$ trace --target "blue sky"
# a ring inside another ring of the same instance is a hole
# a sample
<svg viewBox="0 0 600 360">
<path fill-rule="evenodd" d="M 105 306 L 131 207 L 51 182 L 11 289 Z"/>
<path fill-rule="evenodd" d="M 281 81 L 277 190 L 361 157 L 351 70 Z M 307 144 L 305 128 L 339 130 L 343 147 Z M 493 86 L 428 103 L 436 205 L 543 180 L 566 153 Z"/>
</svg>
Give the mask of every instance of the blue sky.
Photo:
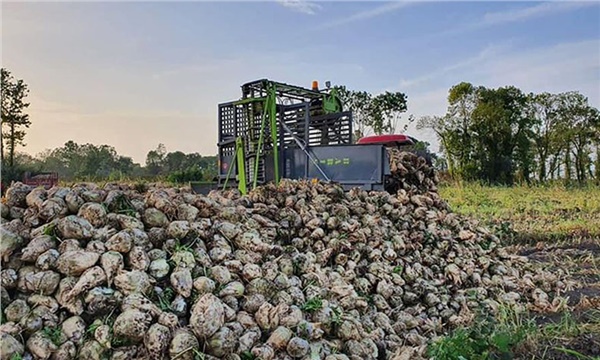
<svg viewBox="0 0 600 360">
<path fill-rule="evenodd" d="M 527 92 L 580 90 L 594 106 L 600 107 L 600 3 L 563 1 L 393 2 L 317 2 L 295 1 L 190 2 L 112 2 L 2 3 L 2 65 L 30 84 L 31 119 L 33 123 L 26 138 L 27 147 L 21 150 L 34 154 L 63 144 L 70 139 L 80 143 L 111 144 L 120 152 L 143 164 L 147 152 L 162 142 L 170 150 L 216 154 L 217 103 L 239 98 L 241 83 L 264 77 L 309 87 L 312 80 L 326 81 L 376 93 L 387 90 L 405 92 L 409 99 L 407 116 L 444 114 L 448 88 L 463 80 L 490 87 L 515 85 Z M 411 134 L 431 142 L 437 151 L 437 142 L 432 134 L 411 129 Z"/>
</svg>

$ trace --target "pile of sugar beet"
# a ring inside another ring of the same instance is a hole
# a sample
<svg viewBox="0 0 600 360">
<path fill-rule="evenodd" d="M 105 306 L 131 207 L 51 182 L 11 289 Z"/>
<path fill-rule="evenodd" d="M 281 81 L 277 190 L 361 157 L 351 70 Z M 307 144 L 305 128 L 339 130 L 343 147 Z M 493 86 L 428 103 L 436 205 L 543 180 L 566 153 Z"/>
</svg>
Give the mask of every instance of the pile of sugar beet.
<svg viewBox="0 0 600 360">
<path fill-rule="evenodd" d="M 81 183 L 47 190 L 14 182 L 7 191 L 1 206 L 1 359 L 8 359 L 305 359 L 404 359 L 424 357 L 428 342 L 457 326 L 469 323 L 479 308 L 492 312 L 503 304 L 516 304 L 542 310 L 551 309 L 570 283 L 561 272 L 546 272 L 500 248 L 498 238 L 476 222 L 453 213 L 436 191 L 436 174 L 422 159 L 410 153 L 392 152 L 392 171 L 400 181 L 398 194 L 353 190 L 345 192 L 338 185 L 309 181 L 285 181 L 260 187 L 242 197 L 237 191 L 214 191 L 207 195 L 192 194 L 191 189 L 149 185 L 146 189 L 134 185 Z"/>
</svg>

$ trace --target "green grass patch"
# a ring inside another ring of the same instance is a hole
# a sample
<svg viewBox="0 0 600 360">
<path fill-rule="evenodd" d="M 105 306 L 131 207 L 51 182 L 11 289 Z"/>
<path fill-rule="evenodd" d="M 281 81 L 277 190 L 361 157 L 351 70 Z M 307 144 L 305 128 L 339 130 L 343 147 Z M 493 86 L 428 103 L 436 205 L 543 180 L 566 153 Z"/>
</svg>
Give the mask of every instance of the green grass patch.
<svg viewBox="0 0 600 360">
<path fill-rule="evenodd" d="M 499 359 L 512 359 L 516 349 L 523 344 L 527 344 L 537 333 L 537 327 L 534 320 L 528 317 L 525 313 L 508 306 L 500 306 L 495 317 L 489 314 L 480 314 L 469 327 L 461 327 L 456 329 L 450 334 L 437 340 L 428 347 L 428 356 L 436 360 L 476 360 Z"/>
<path fill-rule="evenodd" d="M 561 185 L 500 187 L 484 186 L 477 184 L 447 184 L 440 186 L 440 193 L 455 212 L 480 219 L 490 225 L 499 228 L 503 227 L 516 231 L 513 235 L 518 242 L 528 241 L 530 242 L 563 240 L 575 238 L 590 238 L 600 236 L 600 187 L 592 185 L 577 187 L 569 187 Z"/>
<path fill-rule="evenodd" d="M 308 312 L 313 312 L 319 310 L 323 307 L 323 302 L 321 298 L 319 297 L 315 297 L 308 300 L 301 306 L 301 310 Z"/>
<path fill-rule="evenodd" d="M 428 345 L 427 354 L 432 360 L 474 360 L 517 359 L 551 359 L 560 354 L 570 355 L 574 359 L 599 360 L 600 358 L 583 354 L 588 350 L 577 345 L 577 340 L 582 339 L 587 335 L 598 334 L 598 314 L 596 309 L 586 316 L 592 319 L 582 319 L 580 314 L 576 317 L 572 312 L 565 312 L 554 321 L 538 324 L 536 316 L 528 311 L 524 310 L 518 310 L 514 307 L 502 305 L 495 316 L 481 314 L 468 326 L 456 328 L 447 335 L 439 338 Z M 571 345 L 579 346 L 576 350 Z"/>
</svg>

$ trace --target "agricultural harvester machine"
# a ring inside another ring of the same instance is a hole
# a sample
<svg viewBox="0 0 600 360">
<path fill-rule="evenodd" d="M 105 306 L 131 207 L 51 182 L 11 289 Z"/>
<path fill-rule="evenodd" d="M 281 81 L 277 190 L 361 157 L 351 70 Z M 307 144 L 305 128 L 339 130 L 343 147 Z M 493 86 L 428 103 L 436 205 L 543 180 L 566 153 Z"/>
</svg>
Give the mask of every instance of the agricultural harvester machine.
<svg viewBox="0 0 600 360">
<path fill-rule="evenodd" d="M 314 179 L 338 183 L 346 189 L 358 187 L 363 189 L 394 192 L 395 186 L 394 179 L 390 175 L 390 170 L 387 147 L 409 148 L 416 143 L 416 139 L 403 134 L 372 136 L 353 141 L 352 112 L 344 110 L 343 105 L 335 90 L 327 83 L 326 89 L 320 90 L 315 80 L 311 89 L 263 79 L 241 85 L 242 96 L 239 100 L 218 104 L 218 174 L 212 183 L 192 182 L 191 187 L 195 193 L 206 193 L 213 189 L 223 189 L 238 188 L 242 194 L 267 182 L 279 182 L 282 178 L 293 179 Z"/>
</svg>

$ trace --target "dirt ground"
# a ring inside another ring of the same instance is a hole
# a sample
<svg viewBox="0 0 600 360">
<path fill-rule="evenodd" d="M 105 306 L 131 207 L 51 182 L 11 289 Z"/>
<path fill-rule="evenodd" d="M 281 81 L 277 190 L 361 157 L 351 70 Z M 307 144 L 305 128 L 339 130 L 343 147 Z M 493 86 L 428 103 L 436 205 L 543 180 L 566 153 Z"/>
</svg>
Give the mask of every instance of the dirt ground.
<svg viewBox="0 0 600 360">
<path fill-rule="evenodd" d="M 581 286 L 562 295 L 567 298 L 568 309 L 562 312 L 545 315 L 536 315 L 535 320 L 545 335 L 532 347 L 522 349 L 518 355 L 519 359 L 593 360 L 600 359 L 600 239 L 575 240 L 572 244 L 559 244 L 539 243 L 535 246 L 521 248 L 517 253 L 528 257 L 530 261 L 542 263 L 547 266 L 567 269 L 571 278 L 579 282 Z"/>
</svg>

